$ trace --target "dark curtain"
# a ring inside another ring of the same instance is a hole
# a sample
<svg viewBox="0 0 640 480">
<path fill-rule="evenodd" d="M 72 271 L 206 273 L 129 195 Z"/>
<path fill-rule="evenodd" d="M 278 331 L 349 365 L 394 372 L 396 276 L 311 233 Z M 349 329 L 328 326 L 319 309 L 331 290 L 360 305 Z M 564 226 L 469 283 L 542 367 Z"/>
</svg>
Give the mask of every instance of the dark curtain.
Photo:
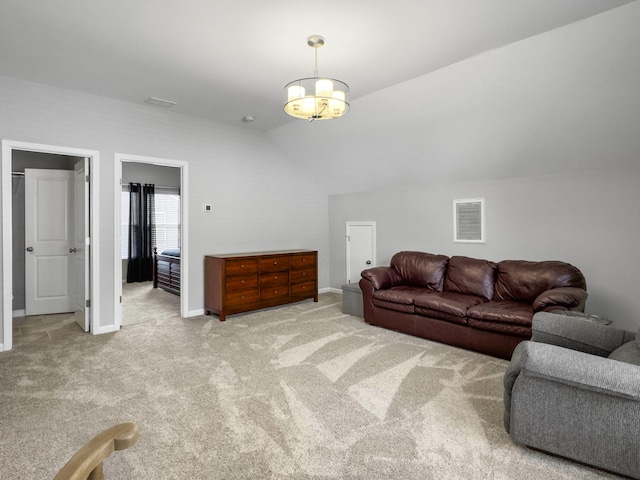
<svg viewBox="0 0 640 480">
<path fill-rule="evenodd" d="M 127 283 L 140 282 L 153 280 L 153 250 L 155 242 L 154 184 L 129 183 L 130 197 L 129 228 L 128 262 L 127 273 Z"/>
</svg>

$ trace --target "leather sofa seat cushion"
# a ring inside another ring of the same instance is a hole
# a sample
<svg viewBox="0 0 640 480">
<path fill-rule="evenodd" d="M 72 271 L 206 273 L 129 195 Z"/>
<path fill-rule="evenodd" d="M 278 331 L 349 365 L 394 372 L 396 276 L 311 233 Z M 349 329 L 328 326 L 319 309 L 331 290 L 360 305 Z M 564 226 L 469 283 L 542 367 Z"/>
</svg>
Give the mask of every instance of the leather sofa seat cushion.
<svg viewBox="0 0 640 480">
<path fill-rule="evenodd" d="M 507 301 L 493 301 L 470 307 L 467 313 L 468 317 L 478 320 L 483 320 L 531 326 L 533 315 L 533 309 L 531 305 L 519 302 Z"/>
<path fill-rule="evenodd" d="M 520 336 L 531 336 L 531 329 L 533 314 L 534 313 L 531 305 L 517 302 L 505 301 L 493 301 L 468 308 L 468 325 L 480 329 L 512 334 Z"/>
<path fill-rule="evenodd" d="M 552 288 L 567 287 L 577 287 L 586 290 L 586 282 L 581 272 L 575 267 L 567 263 L 556 261 L 549 261 L 533 262 L 521 260 L 505 260 L 497 264 L 497 276 L 493 300 L 503 300 L 520 302 L 532 304 L 540 294 Z"/>
<path fill-rule="evenodd" d="M 425 290 L 424 288 L 405 286 L 399 286 L 384 290 L 378 290 L 373 293 L 373 304 L 379 307 L 402 312 L 414 313 L 414 299 L 418 296 L 424 294 Z"/>
<path fill-rule="evenodd" d="M 448 257 L 443 255 L 438 255 L 421 252 L 415 252 L 405 251 L 394 254 L 389 265 L 400 274 L 403 280 L 403 284 L 411 286 L 427 288 L 436 291 L 442 291 L 443 287 L 445 271 L 447 270 Z"/>
<path fill-rule="evenodd" d="M 470 307 L 486 302 L 487 300 L 480 297 L 444 291 L 426 293 L 415 297 L 414 301 L 416 313 L 428 317 L 460 324 L 467 324 L 467 312 Z"/>
<path fill-rule="evenodd" d="M 497 264 L 487 260 L 477 259 L 461 256 L 454 256 L 449 259 L 447 270 L 444 281 L 444 291 L 448 291 L 461 294 L 471 295 L 484 298 L 492 301 L 494 293 L 495 275 Z"/>
</svg>

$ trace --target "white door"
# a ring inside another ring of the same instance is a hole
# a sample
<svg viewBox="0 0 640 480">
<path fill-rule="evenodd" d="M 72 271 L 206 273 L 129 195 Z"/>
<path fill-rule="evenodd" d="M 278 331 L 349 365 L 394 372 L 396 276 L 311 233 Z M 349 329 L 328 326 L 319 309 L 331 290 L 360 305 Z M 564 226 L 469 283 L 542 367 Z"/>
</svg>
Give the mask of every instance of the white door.
<svg viewBox="0 0 640 480">
<path fill-rule="evenodd" d="M 358 283 L 361 277 L 361 271 L 376 266 L 376 245 L 375 241 L 376 235 L 376 226 L 375 222 L 347 222 L 346 227 L 346 234 L 347 248 L 346 252 L 347 262 L 347 283 Z"/>
<path fill-rule="evenodd" d="M 76 322 L 86 333 L 90 329 L 90 310 L 88 301 L 90 297 L 90 272 L 89 209 L 88 203 L 90 196 L 89 191 L 90 185 L 88 181 L 89 169 L 89 159 L 85 158 L 74 165 L 74 242 L 72 254 L 74 275 L 74 293 L 73 306 Z"/>
<path fill-rule="evenodd" d="M 70 260 L 70 252 L 73 242 L 73 220 L 71 214 L 73 206 L 73 191 L 74 171 L 25 169 L 25 242 L 26 246 L 25 263 L 25 314 L 30 315 L 72 312 L 72 294 L 73 290 L 72 273 L 73 264 Z"/>
</svg>

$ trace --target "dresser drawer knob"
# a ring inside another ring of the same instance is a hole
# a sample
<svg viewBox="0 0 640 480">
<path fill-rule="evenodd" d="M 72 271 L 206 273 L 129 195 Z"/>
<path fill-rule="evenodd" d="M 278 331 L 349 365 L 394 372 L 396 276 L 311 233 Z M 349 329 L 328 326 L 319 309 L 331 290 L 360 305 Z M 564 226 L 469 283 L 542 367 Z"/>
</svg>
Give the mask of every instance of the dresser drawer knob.
<svg viewBox="0 0 640 480">
<path fill-rule="evenodd" d="M 274 265 L 278 265 L 276 264 L 279 262 L 275 261 L 273 263 Z"/>
<path fill-rule="evenodd" d="M 241 283 L 243 284 L 246 282 L 243 280 L 241 280 Z"/>
<path fill-rule="evenodd" d="M 304 272 L 303 271 L 302 276 L 306 276 L 306 272 Z"/>
</svg>

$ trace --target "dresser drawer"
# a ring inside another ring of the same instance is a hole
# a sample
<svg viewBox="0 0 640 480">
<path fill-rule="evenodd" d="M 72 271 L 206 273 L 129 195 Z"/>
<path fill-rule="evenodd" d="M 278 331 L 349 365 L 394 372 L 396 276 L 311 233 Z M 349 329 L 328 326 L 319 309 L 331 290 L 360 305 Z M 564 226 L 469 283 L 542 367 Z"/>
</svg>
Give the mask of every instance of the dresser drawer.
<svg viewBox="0 0 640 480">
<path fill-rule="evenodd" d="M 291 268 L 299 268 L 312 267 L 316 265 L 316 254 L 302 254 L 300 255 L 291 255 Z"/>
<path fill-rule="evenodd" d="M 291 270 L 291 282 L 300 282 L 314 280 L 316 279 L 316 271 L 314 266 L 310 268 L 300 269 L 295 270 Z"/>
<path fill-rule="evenodd" d="M 302 283 L 292 284 L 291 288 L 291 292 L 292 296 L 307 294 L 314 294 L 315 296 L 316 290 L 316 281 L 309 281 Z"/>
<path fill-rule="evenodd" d="M 226 306 L 229 307 L 237 306 L 245 304 L 250 304 L 259 302 L 260 298 L 260 293 L 258 289 L 254 289 L 250 290 L 247 290 L 227 293 L 225 299 L 226 297 Z"/>
<path fill-rule="evenodd" d="M 275 271 L 284 270 L 288 270 L 290 266 L 290 260 L 289 256 L 278 256 L 276 257 L 264 257 L 260 258 L 260 271 L 263 272 Z"/>
<path fill-rule="evenodd" d="M 245 275 L 227 276 L 225 279 L 225 291 L 229 292 L 237 290 L 245 290 L 251 288 L 258 288 L 258 273 L 255 274 Z"/>
<path fill-rule="evenodd" d="M 243 274 L 258 273 L 258 260 L 254 258 L 252 259 L 241 259 L 227 260 L 226 263 L 225 270 L 227 275 L 238 275 Z"/>
<path fill-rule="evenodd" d="M 288 270 L 283 271 L 264 273 L 260 275 L 260 287 L 270 286 L 283 285 L 287 285 L 289 281 L 289 274 Z"/>
<path fill-rule="evenodd" d="M 260 297 L 262 301 L 266 301 L 275 299 L 284 298 L 289 296 L 289 285 L 282 285 L 280 286 L 275 286 L 263 288 L 260 289 Z"/>
</svg>

